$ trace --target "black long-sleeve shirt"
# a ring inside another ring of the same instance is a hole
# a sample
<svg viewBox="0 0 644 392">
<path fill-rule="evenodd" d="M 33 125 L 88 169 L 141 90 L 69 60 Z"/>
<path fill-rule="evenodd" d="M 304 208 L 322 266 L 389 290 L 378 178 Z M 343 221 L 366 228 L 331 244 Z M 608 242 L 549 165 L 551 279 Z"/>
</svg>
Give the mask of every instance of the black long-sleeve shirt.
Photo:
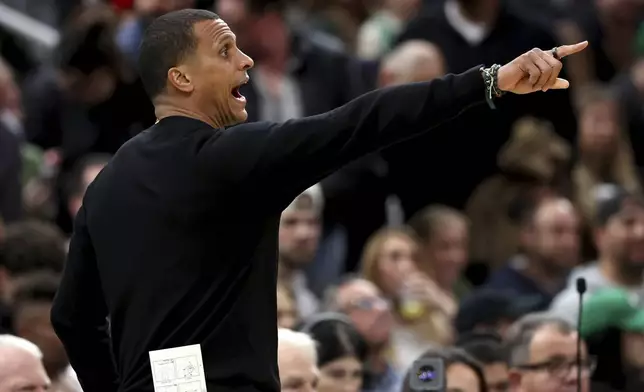
<svg viewBox="0 0 644 392">
<path fill-rule="evenodd" d="M 393 87 L 368 93 L 331 112 L 284 123 L 248 123 L 225 129 L 214 129 L 201 121 L 184 117 L 165 118 L 124 145 L 89 188 L 76 221 L 63 280 L 52 310 L 52 323 L 86 392 L 120 391 L 153 391 L 148 351 L 200 343 L 208 388 L 213 391 L 278 391 L 276 312 L 277 231 L 281 212 L 300 192 L 349 162 L 374 151 L 422 133 L 458 115 L 464 109 L 484 100 L 484 84 L 477 68 L 463 74 L 429 82 Z"/>
</svg>

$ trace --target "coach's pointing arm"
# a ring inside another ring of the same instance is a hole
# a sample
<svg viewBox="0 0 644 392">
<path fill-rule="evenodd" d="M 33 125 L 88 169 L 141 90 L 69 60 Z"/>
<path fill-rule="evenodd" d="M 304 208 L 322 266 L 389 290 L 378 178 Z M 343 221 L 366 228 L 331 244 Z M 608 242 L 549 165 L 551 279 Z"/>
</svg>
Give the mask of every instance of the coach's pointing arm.
<svg viewBox="0 0 644 392">
<path fill-rule="evenodd" d="M 62 282 L 56 296 L 51 313 L 51 321 L 56 333 L 62 341 L 69 356 L 70 363 L 76 372 L 84 392 L 116 392 L 118 388 L 118 377 L 112 355 L 106 316 L 108 312 L 102 292 L 94 251 L 87 228 L 85 207 L 81 207 L 75 219 L 74 230 Z"/>
<path fill-rule="evenodd" d="M 289 201 L 303 189 L 320 180 L 338 168 L 364 155 L 420 134 L 454 117 L 470 106 L 486 100 L 486 92 L 499 95 L 505 91 L 520 94 L 568 87 L 568 82 L 557 78 L 563 64 L 557 59 L 580 51 L 588 44 L 584 42 L 570 46 L 563 46 L 548 52 L 535 49 L 499 68 L 492 67 L 486 73 L 477 68 L 460 75 L 451 75 L 429 82 L 410 84 L 382 89 L 366 94 L 331 112 L 278 124 L 256 123 L 244 124 L 228 129 L 215 139 L 204 155 L 209 159 L 218 160 L 216 167 L 226 166 L 228 170 L 220 175 L 233 182 L 247 180 L 250 189 L 270 189 L 271 194 L 277 194 L 276 202 Z"/>
</svg>

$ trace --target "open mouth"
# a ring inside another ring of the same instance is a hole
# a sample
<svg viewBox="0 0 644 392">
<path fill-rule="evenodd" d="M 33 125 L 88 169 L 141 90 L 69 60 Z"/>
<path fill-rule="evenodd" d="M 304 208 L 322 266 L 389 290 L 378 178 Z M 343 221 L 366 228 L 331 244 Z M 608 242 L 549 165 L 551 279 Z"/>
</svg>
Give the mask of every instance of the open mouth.
<svg viewBox="0 0 644 392">
<path fill-rule="evenodd" d="M 244 98 L 243 96 L 240 92 L 240 87 L 242 86 L 235 86 L 231 91 L 232 96 L 237 99 L 240 99 Z"/>
</svg>

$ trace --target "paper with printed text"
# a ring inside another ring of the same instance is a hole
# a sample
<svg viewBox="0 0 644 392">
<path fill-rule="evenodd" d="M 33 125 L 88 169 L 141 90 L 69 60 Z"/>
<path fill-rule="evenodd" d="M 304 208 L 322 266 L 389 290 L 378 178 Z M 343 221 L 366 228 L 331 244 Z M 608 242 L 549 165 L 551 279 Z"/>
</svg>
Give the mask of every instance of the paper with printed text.
<svg viewBox="0 0 644 392">
<path fill-rule="evenodd" d="M 149 352 L 155 392 L 207 392 L 206 387 L 201 349 L 200 345 L 191 345 Z"/>
</svg>

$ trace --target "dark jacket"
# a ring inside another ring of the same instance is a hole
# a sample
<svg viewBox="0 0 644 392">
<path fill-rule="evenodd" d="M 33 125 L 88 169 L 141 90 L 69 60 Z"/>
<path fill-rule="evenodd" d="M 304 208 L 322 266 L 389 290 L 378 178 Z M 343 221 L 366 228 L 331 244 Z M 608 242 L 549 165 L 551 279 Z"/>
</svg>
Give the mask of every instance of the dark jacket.
<svg viewBox="0 0 644 392">
<path fill-rule="evenodd" d="M 278 225 L 281 212 L 302 191 L 349 162 L 384 147 L 418 135 L 449 119 L 484 99 L 484 84 L 477 68 L 467 73 L 430 82 L 396 87 L 369 93 L 330 113 L 276 124 L 248 123 L 222 130 L 186 117 L 167 117 L 123 146 L 89 188 L 76 220 L 64 276 L 52 309 L 52 322 L 85 391 L 151 392 L 153 388 L 148 351 L 200 343 L 208 389 L 214 391 L 278 391 L 276 299 Z"/>
</svg>

